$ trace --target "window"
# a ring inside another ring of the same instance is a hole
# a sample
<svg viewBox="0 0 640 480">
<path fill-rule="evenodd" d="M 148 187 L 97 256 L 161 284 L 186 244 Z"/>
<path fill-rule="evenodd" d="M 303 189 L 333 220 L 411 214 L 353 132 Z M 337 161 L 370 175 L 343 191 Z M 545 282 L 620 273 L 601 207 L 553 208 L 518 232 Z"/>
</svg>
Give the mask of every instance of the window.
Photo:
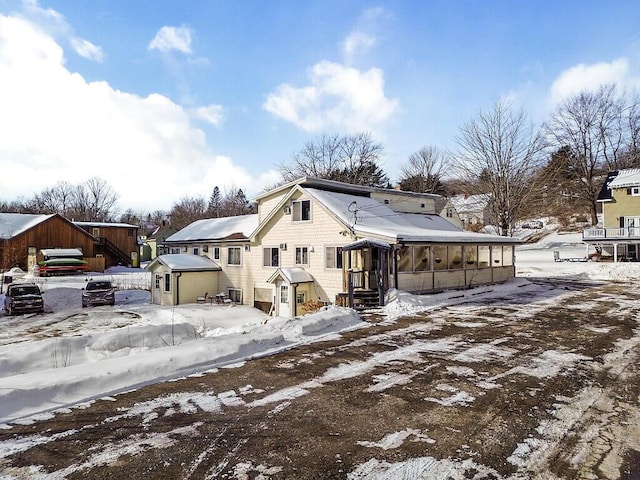
<svg viewBox="0 0 640 480">
<path fill-rule="evenodd" d="M 448 218 L 452 218 L 453 216 L 453 208 L 447 208 L 446 211 L 446 217 Z"/>
<path fill-rule="evenodd" d="M 428 246 L 413 246 L 414 260 L 414 271 L 431 271 L 430 251 Z"/>
<path fill-rule="evenodd" d="M 193 247 L 193 255 L 199 255 L 199 248 L 197 247 Z"/>
<path fill-rule="evenodd" d="M 228 247 L 228 254 L 227 265 L 241 265 L 241 247 Z"/>
<path fill-rule="evenodd" d="M 293 216 L 292 221 L 311 221 L 311 200 L 302 200 L 300 201 L 294 201 L 292 207 L 293 205 Z"/>
<path fill-rule="evenodd" d="M 308 252 L 309 251 L 308 247 L 296 247 L 295 258 L 295 264 L 298 265 L 309 265 Z"/>
<path fill-rule="evenodd" d="M 503 265 L 505 266 L 509 266 L 513 265 L 513 246 L 509 245 L 505 245 L 502 247 L 503 253 Z"/>
<path fill-rule="evenodd" d="M 180 252 L 180 247 L 171 247 L 170 252 L 172 254 L 179 254 Z"/>
<path fill-rule="evenodd" d="M 92 235 L 96 237 L 98 237 L 100 235 L 100 231 L 99 228 L 92 228 Z"/>
<path fill-rule="evenodd" d="M 280 288 L 280 303 L 284 303 L 285 304 L 289 302 L 288 297 L 288 290 L 289 290 L 287 285 L 281 285 Z"/>
<path fill-rule="evenodd" d="M 165 273 L 164 276 L 164 292 L 170 292 L 171 290 L 171 274 L 169 273 Z"/>
<path fill-rule="evenodd" d="M 161 287 L 161 282 L 162 278 L 161 275 L 156 274 L 155 277 L 155 289 L 158 289 L 158 291 Z"/>
<path fill-rule="evenodd" d="M 478 255 L 476 246 L 470 246 L 468 245 L 464 247 L 465 268 L 478 268 L 477 255 Z"/>
<path fill-rule="evenodd" d="M 397 267 L 399 272 L 409 272 L 413 271 L 412 255 L 413 251 L 411 246 L 402 246 L 397 252 Z"/>
<path fill-rule="evenodd" d="M 343 265 L 342 251 L 342 247 L 326 247 L 325 254 L 325 268 L 330 269 L 342 269 Z"/>
<path fill-rule="evenodd" d="M 279 267 L 279 248 L 272 247 L 263 248 L 263 266 L 270 267 Z"/>
<path fill-rule="evenodd" d="M 634 196 L 639 196 L 640 194 L 640 187 L 632 187 L 631 190 L 631 194 Z"/>
<path fill-rule="evenodd" d="M 129 237 L 133 237 L 133 228 L 132 230 L 131 228 L 127 230 L 127 236 Z"/>
<path fill-rule="evenodd" d="M 448 267 L 447 245 L 433 245 L 434 270 L 446 270 Z"/>
<path fill-rule="evenodd" d="M 296 303 L 298 304 L 302 304 L 306 302 L 306 292 L 300 292 L 296 294 Z"/>
<path fill-rule="evenodd" d="M 481 267 L 489 267 L 490 265 L 490 247 L 485 245 L 481 245 L 483 246 L 478 246 L 478 266 Z"/>
<path fill-rule="evenodd" d="M 242 290 L 238 289 L 230 289 L 232 288 L 228 289 L 228 297 L 233 303 L 240 304 L 242 303 Z"/>
<path fill-rule="evenodd" d="M 213 259 L 216 260 L 220 260 L 220 248 L 218 247 L 214 247 L 213 252 Z"/>
<path fill-rule="evenodd" d="M 449 246 L 448 248 L 449 268 L 450 270 L 463 268 L 462 261 L 462 246 Z"/>
<path fill-rule="evenodd" d="M 493 245 L 491 249 L 492 266 L 502 266 L 503 262 L 502 250 L 502 246 L 498 245 Z"/>
</svg>

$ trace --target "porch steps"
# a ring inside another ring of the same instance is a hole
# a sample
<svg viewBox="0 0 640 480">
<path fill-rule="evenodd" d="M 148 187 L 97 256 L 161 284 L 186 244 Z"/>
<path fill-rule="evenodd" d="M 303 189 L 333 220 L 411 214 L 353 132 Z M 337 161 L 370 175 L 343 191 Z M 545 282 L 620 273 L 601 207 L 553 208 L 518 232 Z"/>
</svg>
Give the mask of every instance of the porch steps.
<svg viewBox="0 0 640 480">
<path fill-rule="evenodd" d="M 354 299 L 354 303 L 353 308 L 357 310 L 363 310 L 379 306 L 379 295 L 377 291 L 371 290 L 356 290 L 353 295 Z M 349 307 L 349 296 L 347 292 L 337 294 L 336 303 L 340 306 Z"/>
</svg>

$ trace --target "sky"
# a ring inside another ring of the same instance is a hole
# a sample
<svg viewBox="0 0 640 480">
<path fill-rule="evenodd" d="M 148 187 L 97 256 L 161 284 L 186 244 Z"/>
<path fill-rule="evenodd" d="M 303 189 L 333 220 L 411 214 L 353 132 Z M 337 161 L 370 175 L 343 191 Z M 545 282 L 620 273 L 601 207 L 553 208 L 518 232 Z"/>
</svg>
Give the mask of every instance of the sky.
<svg viewBox="0 0 640 480">
<path fill-rule="evenodd" d="M 387 1 L 327 0 L 310 2 L 247 0 L 230 1 L 94 0 L 87 3 L 67 0 L 0 0 L 0 201 L 28 198 L 62 181 L 78 185 L 95 176 L 105 180 L 119 196 L 118 208 L 144 212 L 165 210 L 184 197 L 208 197 L 216 185 L 225 193 L 241 188 L 250 199 L 279 181 L 278 166 L 323 132 L 343 134 L 367 132 L 386 148 L 383 168 L 394 184 L 410 154 L 427 145 L 454 151 L 459 128 L 503 99 L 525 109 L 534 125 L 544 122 L 563 97 L 610 82 L 630 91 L 640 83 L 640 4 L 633 1 L 580 0 L 525 2 L 501 1 Z"/>
</svg>

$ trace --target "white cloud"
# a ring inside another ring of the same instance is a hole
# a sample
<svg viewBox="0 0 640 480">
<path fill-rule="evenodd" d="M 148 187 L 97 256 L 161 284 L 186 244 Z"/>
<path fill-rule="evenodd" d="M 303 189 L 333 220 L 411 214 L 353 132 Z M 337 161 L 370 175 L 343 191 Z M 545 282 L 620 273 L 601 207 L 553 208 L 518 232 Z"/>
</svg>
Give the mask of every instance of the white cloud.
<svg viewBox="0 0 640 480">
<path fill-rule="evenodd" d="M 311 68 L 308 73 L 311 85 L 303 87 L 295 87 L 288 84 L 282 84 L 269 94 L 263 106 L 269 112 L 309 132 L 319 132 L 324 130 L 365 131 L 376 132 L 398 112 L 399 104 L 398 99 L 389 99 L 385 96 L 383 72 L 375 67 L 363 73 L 357 69 L 326 61 L 322 61 Z"/>
<path fill-rule="evenodd" d="M 195 116 L 215 126 L 221 125 L 224 119 L 223 115 L 224 111 L 223 107 L 220 105 L 211 105 L 207 106 L 199 107 L 195 109 Z"/>
<path fill-rule="evenodd" d="M 211 154 L 204 132 L 192 125 L 187 111 L 163 95 L 154 94 L 144 97 L 113 89 L 107 82 L 88 82 L 80 75 L 65 69 L 62 48 L 53 38 L 24 19 L 0 15 L 0 178 L 0 199 L 10 200 L 22 195 L 28 197 L 61 180 L 79 184 L 94 176 L 104 178 L 120 195 L 121 207 L 148 210 L 167 209 L 182 196 L 208 196 L 213 186 L 241 185 L 248 192 L 259 192 L 264 184 L 275 184 L 275 174 L 268 171 L 261 178 L 234 165 L 228 158 Z M 209 115 L 214 118 L 216 109 L 208 106 Z"/>
<path fill-rule="evenodd" d="M 620 58 L 609 62 L 602 62 L 590 65 L 580 64 L 574 66 L 562 72 L 552 84 L 550 94 L 552 103 L 555 104 L 572 95 L 585 90 L 597 90 L 602 84 L 616 84 L 621 87 L 636 83 L 628 78 L 629 70 L 629 64 L 626 58 Z"/>
<path fill-rule="evenodd" d="M 343 49 L 347 64 L 350 64 L 354 56 L 366 53 L 375 43 L 375 38 L 361 31 L 354 31 L 344 40 Z"/>
<path fill-rule="evenodd" d="M 183 25 L 179 27 L 167 26 L 162 26 L 148 46 L 149 50 L 158 50 L 162 52 L 167 52 L 172 50 L 176 50 L 186 54 L 191 54 L 191 40 L 192 30 Z"/>
<path fill-rule="evenodd" d="M 99 63 L 103 62 L 103 53 L 101 48 L 84 39 L 74 37 L 70 39 L 70 41 L 72 46 L 77 53 L 81 56 L 89 60 L 95 61 Z"/>
</svg>

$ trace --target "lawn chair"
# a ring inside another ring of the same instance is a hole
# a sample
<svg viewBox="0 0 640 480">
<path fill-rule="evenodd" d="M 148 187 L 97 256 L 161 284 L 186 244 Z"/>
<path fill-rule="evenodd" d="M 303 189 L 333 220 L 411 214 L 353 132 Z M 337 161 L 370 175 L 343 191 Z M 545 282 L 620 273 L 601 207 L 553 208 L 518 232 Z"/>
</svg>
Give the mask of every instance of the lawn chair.
<svg viewBox="0 0 640 480">
<path fill-rule="evenodd" d="M 196 298 L 196 302 L 200 304 L 201 303 L 206 303 L 208 296 L 208 292 L 205 292 L 205 294 L 201 296 L 197 296 Z"/>
</svg>

